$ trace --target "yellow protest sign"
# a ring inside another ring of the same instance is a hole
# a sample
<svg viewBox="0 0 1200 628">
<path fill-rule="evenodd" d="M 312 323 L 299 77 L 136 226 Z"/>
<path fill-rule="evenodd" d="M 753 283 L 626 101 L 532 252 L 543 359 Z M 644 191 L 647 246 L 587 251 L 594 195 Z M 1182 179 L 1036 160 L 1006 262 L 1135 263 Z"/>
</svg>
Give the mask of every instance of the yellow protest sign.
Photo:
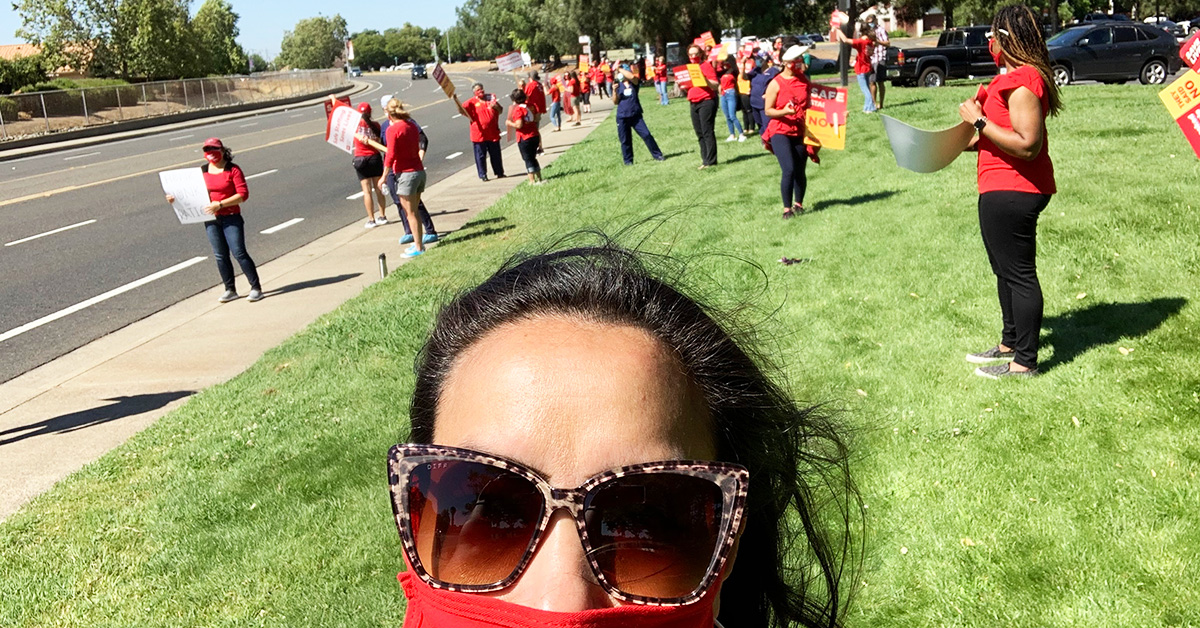
<svg viewBox="0 0 1200 628">
<path fill-rule="evenodd" d="M 1178 120 L 1200 104 L 1200 75 L 1194 70 L 1190 70 L 1182 76 L 1160 92 L 1159 96 L 1171 114 L 1172 118 Z"/>
<path fill-rule="evenodd" d="M 699 64 L 687 64 L 688 73 L 693 87 L 706 88 L 708 84 Z"/>
</svg>

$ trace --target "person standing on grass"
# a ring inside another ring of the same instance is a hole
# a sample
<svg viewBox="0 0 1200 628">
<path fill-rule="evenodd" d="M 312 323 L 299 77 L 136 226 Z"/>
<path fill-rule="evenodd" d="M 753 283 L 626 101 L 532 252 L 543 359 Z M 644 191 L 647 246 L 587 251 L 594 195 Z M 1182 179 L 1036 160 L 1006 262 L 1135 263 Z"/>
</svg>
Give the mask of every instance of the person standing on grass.
<svg viewBox="0 0 1200 628">
<path fill-rule="evenodd" d="M 654 80 L 656 91 L 659 96 L 661 106 L 669 105 L 668 90 L 668 69 L 664 58 L 660 55 L 655 63 L 653 70 L 654 72 Z"/>
<path fill-rule="evenodd" d="M 748 75 L 751 68 L 756 67 L 753 57 L 747 57 L 738 61 L 738 71 L 736 83 L 738 96 L 738 107 L 742 113 L 742 122 L 745 133 L 750 133 L 759 129 L 753 116 L 750 103 L 751 84 Z"/>
<path fill-rule="evenodd" d="M 747 75 L 751 83 L 750 104 L 753 117 L 761 135 L 765 134 L 768 121 L 765 115 L 765 93 L 772 80 L 779 74 L 780 68 L 769 55 L 762 59 L 763 68 L 755 67 Z M 799 42 L 796 38 L 788 37 L 789 48 Z"/>
<path fill-rule="evenodd" d="M 1039 340 L 1043 315 L 1043 297 L 1036 269 L 1036 227 L 1038 218 L 1056 192 L 1053 164 L 1049 156 L 1045 122 L 1047 115 L 1056 115 L 1062 108 L 1059 91 L 1052 78 L 1049 56 L 1037 19 L 1026 5 L 1012 5 L 1001 8 L 994 19 L 988 45 L 994 61 L 1006 72 L 995 77 L 988 86 L 983 103 L 973 98 L 959 105 L 960 117 L 977 128 L 979 134 L 970 148 L 977 150 L 978 212 L 982 237 L 997 284 L 1003 324 L 1000 344 L 986 351 L 966 356 L 969 363 L 1001 362 L 977 368 L 974 374 L 993 379 L 1009 376 L 1032 376 L 1037 375 Z"/>
<path fill-rule="evenodd" d="M 405 258 L 416 257 L 425 251 L 422 223 L 417 214 L 426 181 L 426 174 L 420 155 L 420 129 L 398 99 L 392 99 L 386 109 L 390 122 L 387 134 L 387 152 L 384 157 L 384 171 L 385 177 L 394 172 L 394 189 L 413 232 L 414 243 L 401 255 Z"/>
<path fill-rule="evenodd" d="M 890 40 L 886 30 L 878 20 L 876 14 L 873 12 L 868 14 L 865 20 L 864 31 L 874 32 L 877 44 L 874 48 L 871 57 L 872 72 L 871 70 L 870 88 L 876 110 L 882 109 L 884 100 L 887 50 Z"/>
<path fill-rule="evenodd" d="M 363 199 L 368 219 L 364 224 L 364 228 L 373 228 L 378 225 L 383 225 L 388 223 L 385 212 L 385 196 L 378 186 L 383 173 L 382 156 L 375 146 L 379 146 L 382 137 L 381 125 L 372 120 L 372 110 L 369 103 L 363 102 L 356 106 L 362 117 L 356 130 L 353 143 L 353 157 L 352 162 L 363 193 Z M 376 220 L 375 205 L 379 207 L 379 216 Z"/>
<path fill-rule="evenodd" d="M 406 235 L 400 238 L 400 244 L 411 244 L 414 240 L 413 235 L 405 213 L 402 209 L 401 202 L 395 190 L 395 173 L 389 173 L 385 180 L 386 186 L 395 205 Z M 439 237 L 423 199 L 418 205 L 418 214 L 423 226 L 424 234 L 422 240 L 426 244 L 438 241 Z M 423 163 L 428 146 L 428 140 L 424 131 L 416 120 L 412 119 L 419 131 L 419 156 Z M 390 125 L 390 120 L 386 118 L 381 124 L 381 135 L 386 142 L 386 132 Z M 381 105 L 385 113 L 393 95 L 382 96 Z M 380 152 L 381 156 L 386 153 L 386 144 L 374 144 L 375 148 Z"/>
<path fill-rule="evenodd" d="M 624 165 L 633 165 L 633 153 L 631 131 L 636 132 L 643 140 L 653 159 L 664 162 L 665 158 L 645 122 L 639 96 L 640 80 L 629 65 L 621 64 L 616 70 L 618 82 L 613 85 L 612 100 L 617 107 L 616 122 Z"/>
<path fill-rule="evenodd" d="M 549 84 L 549 92 L 550 98 L 549 113 L 553 132 L 557 132 L 561 131 L 563 110 L 562 97 L 562 88 L 558 77 L 551 77 Z"/>
<path fill-rule="evenodd" d="M 849 38 L 839 29 L 834 29 L 839 42 L 851 45 L 856 52 L 854 69 L 860 89 L 864 97 L 863 113 L 874 113 L 876 109 L 870 86 L 872 69 L 871 60 L 876 43 L 876 35 L 872 29 L 862 33 L 863 37 L 855 38 Z"/>
<path fill-rule="evenodd" d="M 201 166 L 210 201 L 203 211 L 214 218 L 204 223 L 206 232 L 225 291 L 219 299 L 219 303 L 227 303 L 239 298 L 236 289 L 234 273 L 230 256 L 236 259 L 250 285 L 249 302 L 256 302 L 264 298 L 255 263 L 246 251 L 244 223 L 240 205 L 249 199 L 248 187 L 242 169 L 232 162 L 233 152 L 224 146 L 219 138 L 210 138 L 202 144 L 206 164 Z M 176 200 L 173 195 L 166 195 L 168 204 L 173 204 Z"/>
<path fill-rule="evenodd" d="M 514 134 L 518 144 L 518 148 L 525 164 L 528 179 L 531 184 L 537 184 L 542 181 L 540 165 L 537 160 L 537 153 L 540 142 L 539 132 L 533 111 L 528 107 L 526 94 L 523 90 L 515 89 L 510 95 L 513 105 L 506 120 L 506 126 L 510 133 Z"/>
<path fill-rule="evenodd" d="M 783 70 L 768 86 L 764 97 L 766 103 L 765 114 L 769 121 L 763 137 L 764 141 L 777 158 L 781 169 L 781 193 L 783 204 L 782 218 L 789 219 L 804 212 L 803 202 L 807 184 L 805 169 L 807 160 L 815 155 L 805 144 L 806 131 L 805 116 L 810 104 L 810 82 L 804 72 L 803 55 L 807 46 L 793 45 L 782 54 Z"/>
<path fill-rule="evenodd" d="M 744 142 L 746 138 L 744 130 L 737 117 L 738 100 L 737 83 L 737 71 L 734 65 L 728 59 L 723 62 L 723 71 L 719 80 L 720 105 L 723 112 L 729 133 L 726 142 L 731 142 L 735 141 Z"/>
<path fill-rule="evenodd" d="M 704 169 L 717 164 L 717 147 L 714 130 L 717 106 L 717 89 L 719 85 L 715 70 L 705 59 L 703 49 L 694 43 L 688 50 L 689 64 L 698 65 L 706 82 L 705 86 L 692 85 L 688 90 L 687 95 L 690 104 L 692 124 L 699 143 L 702 161 L 698 169 Z"/>
<path fill-rule="evenodd" d="M 487 161 L 490 156 L 492 169 L 496 179 L 505 177 L 502 160 L 500 142 L 499 119 L 503 108 L 494 94 L 485 93 L 483 85 L 476 82 L 472 87 L 473 96 L 464 103 L 460 103 L 456 94 L 453 99 L 461 114 L 469 119 L 470 127 L 470 138 L 473 145 L 477 173 L 481 181 L 488 181 L 487 172 Z"/>
</svg>

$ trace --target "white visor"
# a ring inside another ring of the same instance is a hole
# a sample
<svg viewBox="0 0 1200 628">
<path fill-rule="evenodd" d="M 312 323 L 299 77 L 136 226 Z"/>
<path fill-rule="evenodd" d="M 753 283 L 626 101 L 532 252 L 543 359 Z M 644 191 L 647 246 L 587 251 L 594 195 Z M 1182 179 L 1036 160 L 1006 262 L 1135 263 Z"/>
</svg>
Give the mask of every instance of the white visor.
<svg viewBox="0 0 1200 628">
<path fill-rule="evenodd" d="M 387 104 L 395 97 L 392 95 L 386 95 L 381 98 L 381 104 L 382 108 L 386 110 Z"/>
<path fill-rule="evenodd" d="M 792 61 L 801 58 L 810 48 L 810 46 L 793 45 L 786 50 L 782 57 L 782 61 Z"/>
</svg>

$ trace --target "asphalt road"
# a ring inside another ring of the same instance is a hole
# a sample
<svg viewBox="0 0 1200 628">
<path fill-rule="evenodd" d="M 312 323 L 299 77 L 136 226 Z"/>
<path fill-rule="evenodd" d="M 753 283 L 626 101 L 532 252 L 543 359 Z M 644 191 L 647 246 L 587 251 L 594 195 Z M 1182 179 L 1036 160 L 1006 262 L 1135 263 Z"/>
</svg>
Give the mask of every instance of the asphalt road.
<svg viewBox="0 0 1200 628">
<path fill-rule="evenodd" d="M 347 198 L 361 192 L 348 155 L 324 142 L 325 115 L 322 106 L 311 106 L 0 163 L 0 383 L 221 282 L 202 225 L 180 225 L 163 196 L 157 171 L 201 165 L 200 143 L 209 136 L 221 137 L 247 175 L 252 199 L 243 206 L 249 252 L 259 265 L 352 223 L 365 221 L 362 198 Z M 431 184 L 464 167 L 474 167 L 467 123 L 433 80 L 411 80 L 406 73 L 364 76 L 372 88 L 354 97 L 354 103 L 369 101 L 378 112 L 380 96 L 391 93 L 404 100 L 431 140 L 425 163 Z M 477 79 L 507 102 L 506 94 L 515 86 L 510 76 L 484 73 L 452 75 L 459 93 L 469 95 L 470 84 Z M 268 235 L 260 232 L 297 219 L 303 219 Z M 436 223 L 438 213 L 462 208 L 429 207 Z M 249 291 L 239 272 L 239 293 Z M 264 280 L 264 291 L 279 289 Z M 520 164 L 505 164 L 516 174 Z"/>
</svg>

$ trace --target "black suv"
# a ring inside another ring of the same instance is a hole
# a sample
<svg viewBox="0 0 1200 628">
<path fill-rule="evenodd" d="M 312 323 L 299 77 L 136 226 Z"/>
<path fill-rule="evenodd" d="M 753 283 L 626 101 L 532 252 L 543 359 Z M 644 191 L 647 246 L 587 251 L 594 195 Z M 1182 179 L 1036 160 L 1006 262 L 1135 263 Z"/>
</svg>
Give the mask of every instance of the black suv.
<svg viewBox="0 0 1200 628">
<path fill-rule="evenodd" d="M 1161 85 L 1180 68 L 1182 62 L 1178 55 L 1179 45 L 1172 35 L 1151 25 L 1125 21 L 1109 21 L 1076 26 L 1064 30 L 1047 41 L 1054 78 L 1057 85 L 1062 86 L 1078 80 L 1095 80 L 1107 83 L 1121 83 L 1137 78 L 1143 84 Z"/>
<path fill-rule="evenodd" d="M 943 85 L 947 78 L 987 77 L 997 74 L 998 70 L 988 51 L 986 34 L 990 31 L 990 26 L 981 25 L 961 28 L 951 28 L 940 34 L 937 47 L 888 48 L 886 59 L 886 77 L 895 85 L 919 85 L 925 87 L 937 87 Z"/>
</svg>

